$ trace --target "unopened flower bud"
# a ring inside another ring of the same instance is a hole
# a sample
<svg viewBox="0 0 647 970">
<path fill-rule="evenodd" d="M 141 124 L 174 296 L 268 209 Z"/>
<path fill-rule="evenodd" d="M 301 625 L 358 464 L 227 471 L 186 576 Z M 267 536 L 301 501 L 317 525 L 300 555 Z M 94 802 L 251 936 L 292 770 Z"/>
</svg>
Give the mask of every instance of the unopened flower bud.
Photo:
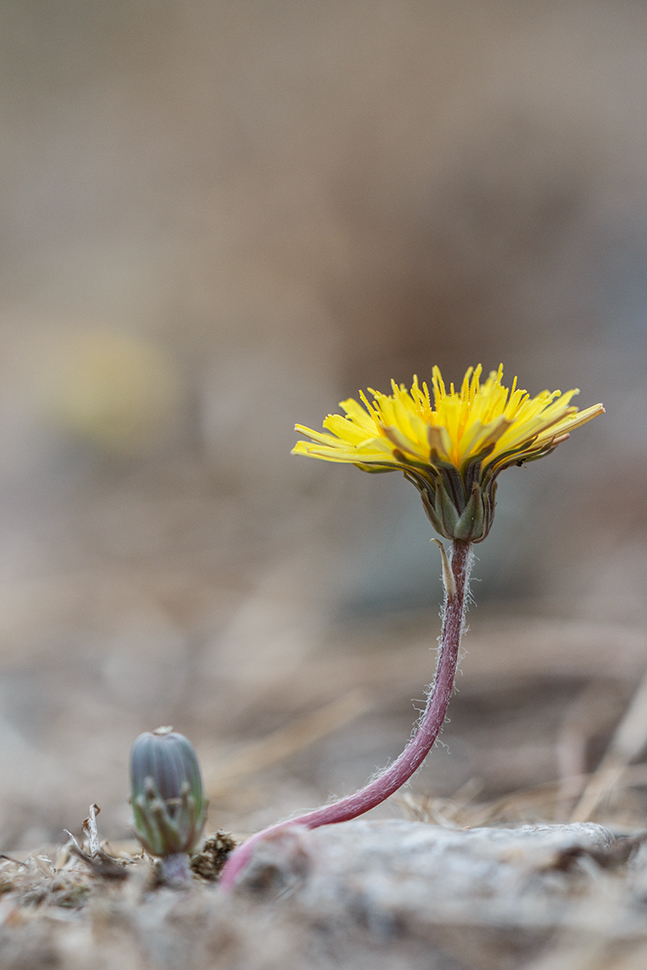
<svg viewBox="0 0 647 970">
<path fill-rule="evenodd" d="M 190 852 L 202 834 L 206 812 L 200 769 L 195 750 L 187 738 L 167 727 L 141 734 L 134 743 L 131 754 L 131 801 L 133 812 L 135 833 L 147 852 L 160 857 Z"/>
</svg>

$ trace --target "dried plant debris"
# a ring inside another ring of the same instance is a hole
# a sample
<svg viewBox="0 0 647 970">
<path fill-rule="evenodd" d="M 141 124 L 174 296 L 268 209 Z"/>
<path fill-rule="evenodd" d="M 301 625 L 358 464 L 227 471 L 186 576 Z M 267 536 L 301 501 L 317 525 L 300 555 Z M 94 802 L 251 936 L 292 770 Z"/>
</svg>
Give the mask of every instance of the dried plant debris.
<svg viewBox="0 0 647 970">
<path fill-rule="evenodd" d="M 114 857 L 106 853 L 102 848 L 98 848 L 93 855 L 88 854 L 77 844 L 73 844 L 70 851 L 74 852 L 79 858 L 87 864 L 95 875 L 108 879 L 112 879 L 121 880 L 127 878 L 127 866 L 131 860 L 119 859 Z"/>
<path fill-rule="evenodd" d="M 49 907 L 78 908 L 84 904 L 90 892 L 92 881 L 91 875 L 86 868 L 70 857 L 66 863 L 60 868 L 45 854 L 29 856 L 23 863 L 13 859 L 5 859 L 0 868 L 0 877 L 3 895 L 3 903 L 6 907 L 10 902 L 12 912 L 24 908 L 44 906 Z"/>
<path fill-rule="evenodd" d="M 89 867 L 93 874 L 108 879 L 122 880 L 127 877 L 126 867 L 134 861 L 126 855 L 119 859 L 107 851 L 107 843 L 102 843 L 99 837 L 97 817 L 101 810 L 97 804 L 92 804 L 89 811 L 89 815 L 82 823 L 82 830 L 85 837 L 84 847 L 80 844 L 72 833 L 66 830 L 69 840 L 68 844 L 63 847 L 61 857 L 57 861 L 59 865 L 65 861 L 65 853 L 73 855 L 84 862 Z"/>
<path fill-rule="evenodd" d="M 236 841 L 229 834 L 219 831 L 213 836 L 206 839 L 200 851 L 193 853 L 190 859 L 190 868 L 193 873 L 208 882 L 216 882 L 228 857 L 236 845 Z"/>
</svg>

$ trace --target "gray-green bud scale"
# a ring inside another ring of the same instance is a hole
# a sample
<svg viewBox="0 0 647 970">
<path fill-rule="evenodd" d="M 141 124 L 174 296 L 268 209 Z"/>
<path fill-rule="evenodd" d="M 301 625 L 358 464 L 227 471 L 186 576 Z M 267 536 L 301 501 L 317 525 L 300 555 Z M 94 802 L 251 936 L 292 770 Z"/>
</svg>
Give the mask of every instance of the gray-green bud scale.
<svg viewBox="0 0 647 970">
<path fill-rule="evenodd" d="M 169 728 L 160 728 L 155 731 L 142 733 L 133 744 L 130 767 L 131 779 L 131 803 L 133 812 L 135 833 L 145 849 L 152 855 L 162 857 L 191 851 L 201 836 L 205 821 L 206 811 L 200 768 L 195 750 L 187 738 Z"/>
</svg>

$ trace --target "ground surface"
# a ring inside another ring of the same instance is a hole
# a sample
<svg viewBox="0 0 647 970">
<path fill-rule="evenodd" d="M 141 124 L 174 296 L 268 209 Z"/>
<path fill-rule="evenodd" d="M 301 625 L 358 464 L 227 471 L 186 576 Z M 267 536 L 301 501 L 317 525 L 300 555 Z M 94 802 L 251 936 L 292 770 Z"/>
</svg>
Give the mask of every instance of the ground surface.
<svg viewBox="0 0 647 970">
<path fill-rule="evenodd" d="M 458 829 L 402 820 L 358 821 L 312 831 L 293 829 L 259 847 L 233 892 L 226 895 L 215 882 L 196 876 L 190 889 L 176 890 L 157 885 L 150 864 L 121 851 L 121 866 L 62 853 L 55 862 L 41 854 L 21 864 L 5 860 L 2 870 L 4 896 L 0 908 L 0 963 L 7 970 L 48 967 L 153 970 L 218 968 L 254 970 L 326 970 L 334 967 L 421 970 L 534 970 L 639 968 L 647 957 L 647 855 L 641 838 L 615 838 L 604 826 L 585 824 Z"/>
</svg>

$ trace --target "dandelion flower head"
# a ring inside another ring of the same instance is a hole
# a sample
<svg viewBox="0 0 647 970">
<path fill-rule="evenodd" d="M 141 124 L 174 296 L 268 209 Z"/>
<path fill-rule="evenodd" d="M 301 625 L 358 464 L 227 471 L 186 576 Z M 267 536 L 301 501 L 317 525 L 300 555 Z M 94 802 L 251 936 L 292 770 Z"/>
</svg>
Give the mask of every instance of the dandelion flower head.
<svg viewBox="0 0 647 970">
<path fill-rule="evenodd" d="M 480 542 L 490 529 L 494 509 L 495 479 L 504 468 L 543 457 L 568 438 L 571 432 L 605 410 L 601 404 L 580 411 L 570 402 L 579 390 L 542 392 L 534 397 L 517 387 L 516 377 L 509 389 L 502 384 L 502 365 L 481 383 L 482 367 L 468 368 L 460 389 L 446 388 L 439 369 L 433 367 L 431 389 L 415 377 L 411 389 L 393 382 L 391 395 L 369 389 L 372 402 L 361 392 L 361 403 L 353 398 L 340 403 L 345 415 L 329 415 L 323 423 L 324 433 L 297 424 L 296 429 L 311 440 L 298 442 L 293 453 L 335 462 L 350 463 L 369 473 L 401 470 L 421 493 L 425 509 L 436 530 L 448 538 Z"/>
</svg>

